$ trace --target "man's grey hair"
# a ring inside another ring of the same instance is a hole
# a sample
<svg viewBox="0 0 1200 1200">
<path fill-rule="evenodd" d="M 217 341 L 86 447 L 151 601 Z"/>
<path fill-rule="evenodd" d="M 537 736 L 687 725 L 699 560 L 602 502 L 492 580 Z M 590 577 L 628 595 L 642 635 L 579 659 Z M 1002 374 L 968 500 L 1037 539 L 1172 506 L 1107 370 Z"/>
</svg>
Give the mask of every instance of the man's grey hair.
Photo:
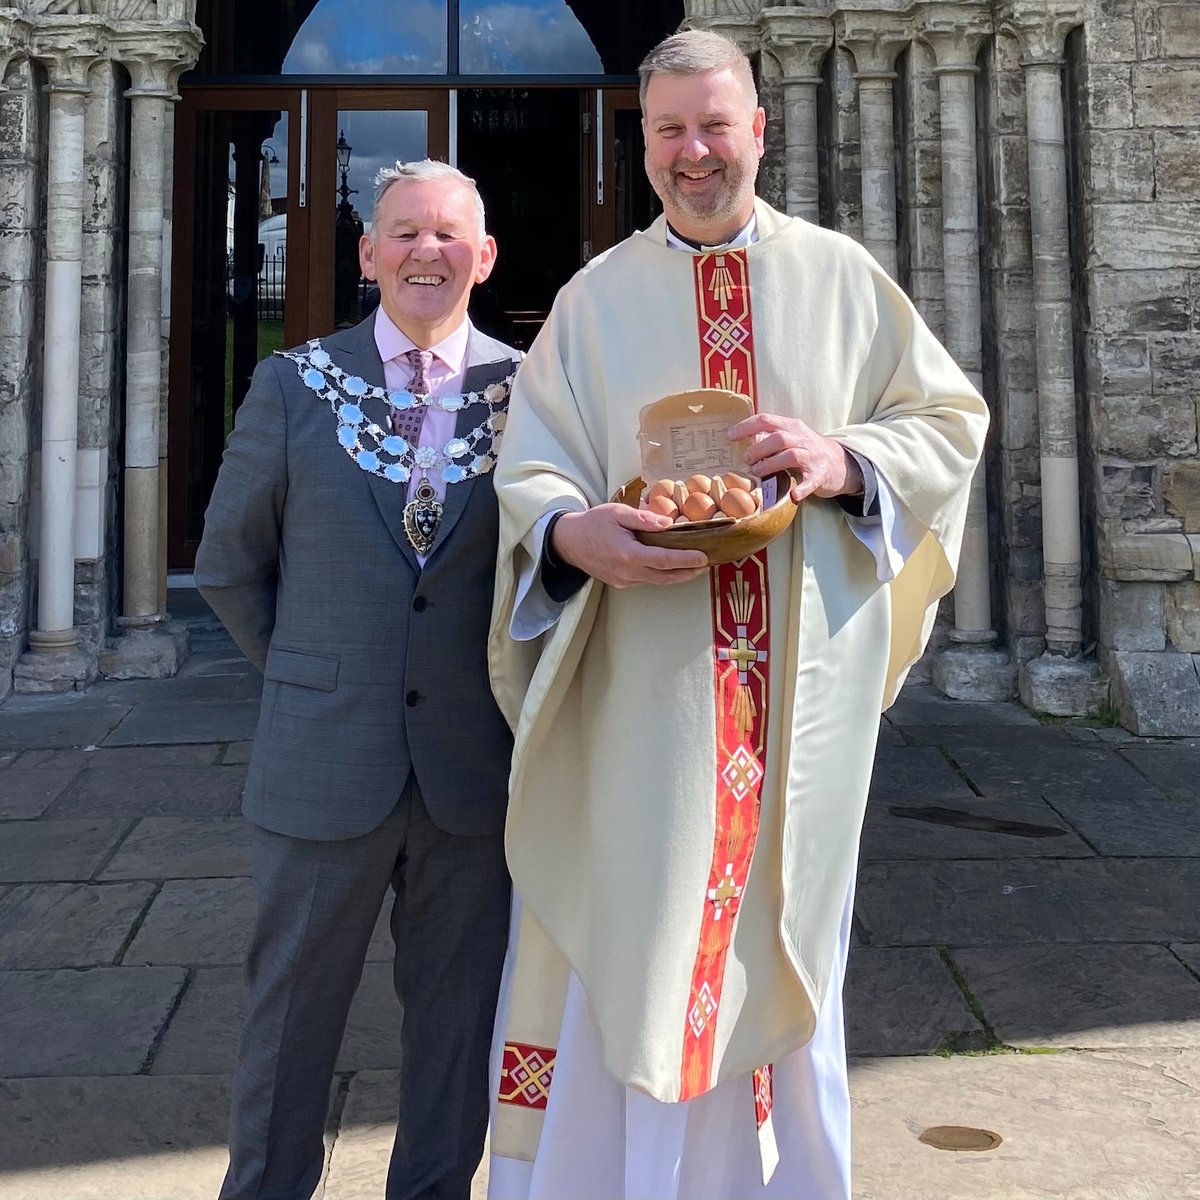
<svg viewBox="0 0 1200 1200">
<path fill-rule="evenodd" d="M 752 109 L 757 107 L 757 93 L 750 61 L 737 44 L 723 35 L 703 30 L 680 31 L 666 38 L 650 51 L 639 67 L 641 112 L 646 117 L 646 96 L 651 77 L 656 74 L 691 75 L 726 69 L 732 69 L 742 82 Z"/>
<path fill-rule="evenodd" d="M 372 216 L 372 231 L 378 221 L 383 200 L 390 188 L 397 183 L 407 181 L 453 180 L 465 186 L 473 195 L 478 222 L 478 232 L 481 241 L 486 237 L 486 221 L 484 205 L 475 180 L 449 164 L 428 158 L 423 160 L 407 162 L 397 161 L 394 166 L 381 169 L 373 180 L 376 190 Z"/>
</svg>

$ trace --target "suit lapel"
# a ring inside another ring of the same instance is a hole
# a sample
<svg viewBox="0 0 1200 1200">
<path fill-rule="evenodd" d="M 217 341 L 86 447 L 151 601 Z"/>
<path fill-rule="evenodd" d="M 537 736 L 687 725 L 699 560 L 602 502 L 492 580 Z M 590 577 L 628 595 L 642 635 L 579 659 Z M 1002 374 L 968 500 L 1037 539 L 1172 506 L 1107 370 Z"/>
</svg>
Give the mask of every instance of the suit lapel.
<svg viewBox="0 0 1200 1200">
<path fill-rule="evenodd" d="M 329 347 L 336 360 L 348 374 L 356 373 L 370 385 L 386 387 L 384 367 L 374 338 L 374 317 L 372 316 L 344 335 L 337 344 Z M 419 573 L 420 565 L 404 531 L 403 513 L 405 504 L 406 488 L 369 472 L 361 472 L 365 477 L 375 504 L 393 539 L 414 571 Z"/>
<path fill-rule="evenodd" d="M 447 486 L 441 522 L 429 556 L 434 555 L 447 538 L 460 518 L 478 481 L 474 479 Z M 464 375 L 463 392 L 476 391 L 508 377 L 515 365 L 511 358 L 506 357 L 494 361 L 476 362 L 468 366 Z M 463 438 L 480 423 L 484 410 L 481 406 L 473 405 L 460 411 L 457 416 L 455 434 Z M 468 363 L 474 358 L 479 350 L 495 352 L 496 346 L 492 344 L 478 345 L 484 341 L 473 330 L 468 348 Z"/>
</svg>

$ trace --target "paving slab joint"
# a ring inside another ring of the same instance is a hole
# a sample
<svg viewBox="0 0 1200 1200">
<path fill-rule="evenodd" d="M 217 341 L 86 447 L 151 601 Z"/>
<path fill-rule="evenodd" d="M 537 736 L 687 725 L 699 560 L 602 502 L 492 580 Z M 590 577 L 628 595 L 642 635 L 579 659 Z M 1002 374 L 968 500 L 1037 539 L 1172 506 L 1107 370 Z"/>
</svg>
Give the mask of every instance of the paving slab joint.
<svg viewBox="0 0 1200 1200">
<path fill-rule="evenodd" d="M 153 884 L 153 889 L 133 921 L 114 957 L 112 966 L 121 966 L 124 958 L 148 916 L 150 910 L 165 886 L 165 881 L 160 880 Z"/>
<path fill-rule="evenodd" d="M 990 1053 L 1010 1049 L 1002 1043 L 985 1014 L 979 1002 L 972 992 L 964 976 L 946 946 L 936 946 L 937 953 L 945 965 L 973 1015 L 982 1027 L 982 1034 L 985 1044 L 978 1047 L 969 1047 L 968 1053 Z M 954 1035 L 948 1034 L 942 1045 L 936 1053 L 944 1051 L 943 1057 L 965 1052 L 946 1044 Z"/>
<path fill-rule="evenodd" d="M 149 1075 L 162 1043 L 184 999 L 190 988 L 195 975 L 195 968 L 188 966 L 186 970 L 184 980 L 172 1002 L 159 1028 L 153 1038 L 137 1074 L 142 1075 Z"/>
</svg>

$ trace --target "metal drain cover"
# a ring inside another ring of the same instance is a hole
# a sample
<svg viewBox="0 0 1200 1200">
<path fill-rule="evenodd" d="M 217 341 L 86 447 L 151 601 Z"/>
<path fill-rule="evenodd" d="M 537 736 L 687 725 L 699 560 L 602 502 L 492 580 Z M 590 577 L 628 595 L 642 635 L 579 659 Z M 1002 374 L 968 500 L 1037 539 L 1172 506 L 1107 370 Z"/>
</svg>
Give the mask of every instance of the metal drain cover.
<svg viewBox="0 0 1200 1200">
<path fill-rule="evenodd" d="M 951 1151 L 989 1151 L 995 1149 L 1002 1143 L 1003 1139 L 999 1134 L 985 1129 L 953 1125 L 929 1127 L 920 1134 L 918 1140 L 936 1149 Z"/>
</svg>

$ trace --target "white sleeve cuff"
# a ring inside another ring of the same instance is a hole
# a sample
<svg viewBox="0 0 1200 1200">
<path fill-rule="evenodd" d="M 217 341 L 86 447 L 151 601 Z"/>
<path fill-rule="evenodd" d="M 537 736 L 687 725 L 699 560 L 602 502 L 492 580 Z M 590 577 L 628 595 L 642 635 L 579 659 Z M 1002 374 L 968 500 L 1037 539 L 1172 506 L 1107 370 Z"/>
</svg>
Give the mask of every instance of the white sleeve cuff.
<svg viewBox="0 0 1200 1200">
<path fill-rule="evenodd" d="M 879 514 L 865 517 L 846 514 L 852 532 L 875 556 L 877 580 L 888 583 L 897 577 L 905 563 L 927 532 L 926 526 L 914 516 L 894 494 L 883 475 L 874 464 L 850 450 L 862 470 L 864 482 L 864 512 L 878 499 Z"/>
<path fill-rule="evenodd" d="M 551 599 L 543 586 L 541 567 L 546 529 L 555 512 L 544 514 L 521 543 L 522 557 L 518 578 L 513 614 L 510 624 L 510 634 L 514 641 L 531 641 L 545 633 L 556 624 L 565 606 Z"/>
</svg>

